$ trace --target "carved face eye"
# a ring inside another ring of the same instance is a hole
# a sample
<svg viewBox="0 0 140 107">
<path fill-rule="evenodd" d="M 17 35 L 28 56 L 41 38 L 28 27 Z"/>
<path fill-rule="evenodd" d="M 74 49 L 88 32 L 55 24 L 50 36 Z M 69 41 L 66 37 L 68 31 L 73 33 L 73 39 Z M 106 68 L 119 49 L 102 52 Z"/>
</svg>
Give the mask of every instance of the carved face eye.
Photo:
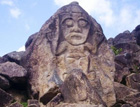
<svg viewBox="0 0 140 107">
<path fill-rule="evenodd" d="M 79 26 L 83 27 L 87 26 L 88 22 L 86 20 L 82 19 L 80 19 L 79 22 L 78 20 Z"/>
<path fill-rule="evenodd" d="M 73 26 L 73 22 L 74 23 L 72 19 L 69 18 L 65 20 L 64 23 L 66 26 L 71 27 Z"/>
</svg>

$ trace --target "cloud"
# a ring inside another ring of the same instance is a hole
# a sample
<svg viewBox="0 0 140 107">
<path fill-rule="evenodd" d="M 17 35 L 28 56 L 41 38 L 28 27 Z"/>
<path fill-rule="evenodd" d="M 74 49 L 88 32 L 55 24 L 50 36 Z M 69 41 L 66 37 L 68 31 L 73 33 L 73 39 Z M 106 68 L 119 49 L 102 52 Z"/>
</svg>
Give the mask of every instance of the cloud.
<svg viewBox="0 0 140 107">
<path fill-rule="evenodd" d="M 129 6 L 128 4 L 126 7 L 125 5 L 122 9 L 121 7 L 119 14 L 116 16 L 117 18 L 114 24 L 117 25 L 118 31 L 122 31 L 121 32 L 125 30 L 129 30 L 132 31 L 139 23 L 140 25 L 140 9 L 136 8 L 131 5 Z"/>
<path fill-rule="evenodd" d="M 21 14 L 21 12 L 19 8 L 11 8 L 10 11 L 10 13 L 12 17 L 17 19 L 17 17 L 18 19 Z"/>
<path fill-rule="evenodd" d="M 17 51 L 17 52 L 24 51 L 25 51 L 25 46 L 20 47 Z"/>
<path fill-rule="evenodd" d="M 13 1 L 9 0 L 2 0 L 0 3 L 1 4 L 3 5 L 14 6 L 14 5 Z"/>
<path fill-rule="evenodd" d="M 0 4 L 9 6 L 11 8 L 8 8 L 11 16 L 14 18 L 18 19 L 21 14 L 21 10 L 16 6 L 12 0 L 1 0 L 0 3 Z"/>
</svg>

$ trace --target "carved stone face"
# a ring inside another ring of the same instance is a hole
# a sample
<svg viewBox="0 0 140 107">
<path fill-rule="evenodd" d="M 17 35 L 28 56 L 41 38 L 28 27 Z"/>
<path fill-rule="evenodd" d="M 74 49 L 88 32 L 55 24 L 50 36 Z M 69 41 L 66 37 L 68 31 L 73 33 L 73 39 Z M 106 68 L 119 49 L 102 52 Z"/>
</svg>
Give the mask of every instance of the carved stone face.
<svg viewBox="0 0 140 107">
<path fill-rule="evenodd" d="M 83 13 L 73 13 L 71 14 L 67 14 L 63 16 L 62 21 L 62 26 L 61 28 L 63 35 L 67 42 L 73 45 L 78 45 L 83 44 L 86 40 L 87 39 L 90 27 L 90 25 L 86 16 L 86 15 L 81 14 Z"/>
</svg>

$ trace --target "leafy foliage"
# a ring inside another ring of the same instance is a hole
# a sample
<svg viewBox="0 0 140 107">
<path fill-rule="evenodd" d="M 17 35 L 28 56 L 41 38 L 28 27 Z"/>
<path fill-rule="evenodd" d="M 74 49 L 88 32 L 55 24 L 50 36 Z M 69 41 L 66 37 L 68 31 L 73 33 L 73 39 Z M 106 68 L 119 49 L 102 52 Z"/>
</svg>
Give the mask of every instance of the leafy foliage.
<svg viewBox="0 0 140 107">
<path fill-rule="evenodd" d="M 117 49 L 116 47 L 112 46 L 111 48 L 113 51 L 115 55 L 117 55 L 121 53 L 122 52 L 122 48 Z"/>
<path fill-rule="evenodd" d="M 22 102 L 20 103 L 24 106 L 22 107 L 28 107 L 28 106 L 27 102 Z"/>
</svg>

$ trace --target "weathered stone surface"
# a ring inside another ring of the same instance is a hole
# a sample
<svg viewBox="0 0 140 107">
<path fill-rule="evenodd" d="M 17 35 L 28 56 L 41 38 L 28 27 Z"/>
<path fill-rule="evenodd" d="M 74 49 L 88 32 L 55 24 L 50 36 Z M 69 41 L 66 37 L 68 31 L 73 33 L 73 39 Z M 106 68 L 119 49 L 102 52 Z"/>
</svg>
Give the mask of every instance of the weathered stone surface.
<svg viewBox="0 0 140 107">
<path fill-rule="evenodd" d="M 130 74 L 129 68 L 127 67 L 123 67 L 117 63 L 115 65 L 116 68 L 115 75 L 114 79 L 115 81 L 120 83 L 124 81 L 123 80 L 127 77 L 126 76 Z"/>
<path fill-rule="evenodd" d="M 130 104 L 131 105 L 135 105 L 140 103 L 140 93 L 133 93 L 135 94 L 127 95 L 124 100 L 125 102 Z"/>
<path fill-rule="evenodd" d="M 13 100 L 13 97 L 9 94 L 4 91 L 5 90 L 0 89 L 0 107 L 5 107 L 9 105 Z"/>
<path fill-rule="evenodd" d="M 0 63 L 4 63 L 3 59 L 4 58 L 0 57 Z"/>
<path fill-rule="evenodd" d="M 132 73 L 132 74 L 126 77 L 126 82 L 127 86 L 137 90 L 140 91 L 140 73 Z"/>
<path fill-rule="evenodd" d="M 8 89 L 10 87 L 10 83 L 9 82 L 5 77 L 1 76 L 0 77 L 0 88 L 3 89 Z"/>
<path fill-rule="evenodd" d="M 49 103 L 48 102 L 46 106 L 49 107 L 55 107 L 59 105 L 61 101 L 62 103 L 64 100 L 64 99 L 61 93 L 58 93 Z"/>
<path fill-rule="evenodd" d="M 108 43 L 110 47 L 114 45 L 114 39 L 113 38 L 109 38 L 108 41 Z"/>
<path fill-rule="evenodd" d="M 95 105 L 85 104 L 79 104 L 73 103 L 75 104 L 66 103 L 62 103 L 56 106 L 49 106 L 52 107 L 106 107 L 102 105 L 97 106 L 99 105 Z M 47 107 L 49 107 L 48 105 Z"/>
<path fill-rule="evenodd" d="M 131 95 L 137 93 L 138 93 L 138 91 L 130 88 L 126 86 L 116 82 L 114 82 L 115 91 L 117 100 L 120 101 L 125 101 L 123 100 L 127 97 L 125 96 Z"/>
<path fill-rule="evenodd" d="M 8 62 L 0 64 L 0 75 L 2 75 L 9 79 L 10 80 L 15 83 L 24 83 L 25 82 L 27 78 L 26 79 L 27 75 L 27 72 L 23 67 L 16 64 L 16 63 L 11 62 Z"/>
<path fill-rule="evenodd" d="M 20 61 L 23 55 L 24 55 L 24 51 L 18 52 L 14 51 L 14 52 L 9 53 L 3 56 L 3 60 L 6 62 L 9 61 L 10 62 L 14 62 L 18 64 L 20 64 Z"/>
<path fill-rule="evenodd" d="M 24 107 L 22 105 L 17 102 L 14 103 L 9 106 L 10 107 Z"/>
<path fill-rule="evenodd" d="M 35 38 L 33 37 L 32 41 L 26 50 L 25 55 L 22 61 L 22 65 L 29 71 L 29 83 L 31 88 L 30 90 L 32 97 L 39 99 L 47 93 L 53 86 L 52 84 L 56 84 L 56 86 L 61 86 L 65 80 L 65 77 L 68 72 L 74 69 L 81 69 L 84 74 L 86 75 L 89 81 L 97 90 L 97 91 L 105 103 L 109 106 L 113 105 L 115 102 L 115 96 L 113 84 L 115 67 L 114 61 L 114 57 L 107 43 L 107 41 L 104 35 L 100 25 L 86 12 L 76 3 L 74 2 L 59 9 L 42 27 Z"/>
<path fill-rule="evenodd" d="M 40 107 L 39 102 L 38 100 L 32 99 L 30 100 L 28 100 L 28 107 Z"/>
<path fill-rule="evenodd" d="M 133 42 L 131 43 L 135 42 L 135 38 L 131 35 L 130 31 L 124 31 L 124 32 L 119 34 L 115 37 L 113 41 L 114 45 L 125 43 L 128 43 Z"/>
<path fill-rule="evenodd" d="M 140 107 L 140 102 L 139 102 L 135 104 L 134 107 Z"/>
<path fill-rule="evenodd" d="M 38 36 L 38 32 L 34 34 L 33 34 L 30 36 L 25 44 L 25 48 L 27 49 L 33 41 L 33 39 L 34 39 Z"/>
<path fill-rule="evenodd" d="M 139 46 L 140 46 L 140 25 L 138 25 L 134 30 L 132 33 L 132 35 L 136 37 L 136 41 Z"/>
<path fill-rule="evenodd" d="M 45 95 L 40 98 L 40 102 L 41 102 L 45 105 L 50 101 L 59 93 L 60 93 L 60 90 L 58 86 L 54 85 L 54 87 L 51 87 L 46 94 L 43 94 Z"/>
<path fill-rule="evenodd" d="M 63 85 L 62 88 L 62 94 L 64 98 L 64 102 L 71 103 L 81 103 L 86 104 L 101 105 L 99 104 L 105 105 L 101 98 L 94 88 L 92 86 L 84 73 L 81 72 L 83 71 L 79 69 L 75 69 L 71 71 L 67 74 L 67 75 Z"/>
<path fill-rule="evenodd" d="M 136 43 L 119 43 L 121 44 L 117 44 L 114 46 L 118 49 L 122 48 L 122 50 L 121 54 L 129 53 L 133 53 L 137 52 L 140 48 Z"/>
</svg>

